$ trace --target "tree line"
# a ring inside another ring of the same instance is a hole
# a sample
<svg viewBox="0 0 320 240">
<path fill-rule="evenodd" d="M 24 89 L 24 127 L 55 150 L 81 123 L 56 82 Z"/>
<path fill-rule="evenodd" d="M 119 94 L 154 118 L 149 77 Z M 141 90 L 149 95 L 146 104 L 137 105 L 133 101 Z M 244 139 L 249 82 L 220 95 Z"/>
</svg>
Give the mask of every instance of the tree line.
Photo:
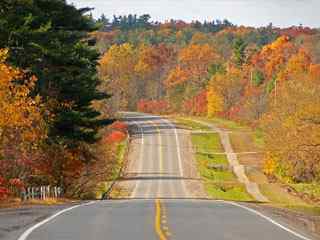
<svg viewBox="0 0 320 240">
<path fill-rule="evenodd" d="M 97 31 L 93 35 L 97 40 L 97 46 L 102 55 L 100 62 L 99 73 L 105 84 L 105 90 L 115 93 L 108 103 L 115 109 L 136 110 L 153 113 L 181 114 L 211 117 L 221 117 L 238 121 L 263 130 L 265 138 L 265 172 L 269 175 L 274 175 L 287 181 L 304 182 L 320 182 L 320 140 L 319 109 L 320 54 L 318 42 L 320 38 L 319 30 L 301 26 L 295 26 L 283 29 L 270 25 L 258 28 L 239 26 L 227 24 L 217 31 L 203 31 L 204 25 L 179 21 L 168 21 L 151 28 L 129 29 L 113 28 L 108 31 Z"/>
</svg>

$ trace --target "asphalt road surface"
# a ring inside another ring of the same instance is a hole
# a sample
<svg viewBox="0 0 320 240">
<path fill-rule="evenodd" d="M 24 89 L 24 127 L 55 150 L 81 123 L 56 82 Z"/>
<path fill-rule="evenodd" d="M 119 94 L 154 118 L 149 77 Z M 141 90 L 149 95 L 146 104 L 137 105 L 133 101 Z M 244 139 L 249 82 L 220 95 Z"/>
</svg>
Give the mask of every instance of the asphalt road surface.
<svg viewBox="0 0 320 240">
<path fill-rule="evenodd" d="M 203 240 L 211 239 L 224 240 L 293 240 L 310 239 L 306 235 L 284 224 L 280 220 L 275 221 L 267 216 L 239 204 L 221 201 L 201 200 L 191 194 L 186 183 L 188 179 L 185 175 L 185 149 L 181 142 L 183 132 L 167 120 L 157 117 L 132 113 L 126 113 L 126 119 L 132 127 L 132 144 L 133 151 L 128 172 L 128 181 L 131 188 L 130 199 L 124 200 L 115 200 L 97 201 L 71 207 L 63 210 L 35 225 L 31 226 L 16 239 L 23 240 L 96 240 L 123 240 L 127 239 L 134 240 Z"/>
</svg>

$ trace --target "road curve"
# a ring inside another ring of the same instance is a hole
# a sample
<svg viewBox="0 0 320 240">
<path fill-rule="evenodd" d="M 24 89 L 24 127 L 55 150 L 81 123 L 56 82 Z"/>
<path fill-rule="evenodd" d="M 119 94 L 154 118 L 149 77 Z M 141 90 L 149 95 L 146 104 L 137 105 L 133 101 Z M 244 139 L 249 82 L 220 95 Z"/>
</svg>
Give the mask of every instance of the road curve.
<svg viewBox="0 0 320 240">
<path fill-rule="evenodd" d="M 132 160 L 126 174 L 126 181 L 130 182 L 132 186 L 131 199 L 123 200 L 113 200 L 99 201 L 72 207 L 59 212 L 50 218 L 28 228 L 20 237 L 14 239 L 23 240 L 103 240 L 107 239 L 114 240 L 123 240 L 127 239 L 136 240 L 206 240 L 210 239 L 227 240 L 311 240 L 306 235 L 284 224 L 281 219 L 274 220 L 258 212 L 236 203 L 208 200 L 198 200 L 193 198 L 189 191 L 186 183 L 187 179 L 183 162 L 186 156 L 185 149 L 180 142 L 182 132 L 168 121 L 159 117 L 130 113 L 126 113 L 126 119 L 132 128 L 131 157 L 136 156 Z"/>
<path fill-rule="evenodd" d="M 135 240 L 167 240 L 171 239 L 182 240 L 206 240 L 210 239 L 229 240 L 268 240 L 272 239 L 281 240 L 306 240 L 310 239 L 288 229 L 284 229 L 256 214 L 240 207 L 226 202 L 199 200 L 183 200 L 124 200 L 102 201 L 96 202 L 89 205 L 81 206 L 64 213 L 36 228 L 18 240 L 103 240 L 107 239 L 118 240 L 130 239 Z"/>
</svg>

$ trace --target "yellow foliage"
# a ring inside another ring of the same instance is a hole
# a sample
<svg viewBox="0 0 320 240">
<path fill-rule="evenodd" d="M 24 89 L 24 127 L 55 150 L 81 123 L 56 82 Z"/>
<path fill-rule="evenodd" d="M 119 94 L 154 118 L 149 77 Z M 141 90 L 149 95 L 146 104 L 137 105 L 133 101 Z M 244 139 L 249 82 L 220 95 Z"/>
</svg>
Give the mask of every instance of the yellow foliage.
<svg viewBox="0 0 320 240">
<path fill-rule="evenodd" d="M 263 172 L 267 175 L 274 175 L 276 171 L 277 165 L 277 161 L 274 156 L 273 157 L 271 153 L 267 153 L 266 156 L 263 168 Z"/>
<path fill-rule="evenodd" d="M 222 96 L 221 96 L 217 93 L 215 88 L 214 88 L 213 84 L 209 84 L 208 89 L 207 95 L 208 107 L 208 117 L 215 117 L 217 113 L 222 112 L 223 110 L 223 105 L 224 105 Z"/>
<path fill-rule="evenodd" d="M 23 71 L 14 68 L 8 65 L 6 61 L 8 55 L 8 51 L 4 49 L 0 49 L 0 153 L 1 157 L 0 164 L 0 175 L 8 178 L 15 177 L 19 174 L 22 175 L 25 169 L 24 164 L 31 168 L 32 163 L 42 153 L 41 142 L 47 137 L 46 130 L 46 125 L 42 113 L 41 100 L 39 96 L 32 98 L 30 94 L 37 80 L 35 77 L 27 78 Z"/>
</svg>

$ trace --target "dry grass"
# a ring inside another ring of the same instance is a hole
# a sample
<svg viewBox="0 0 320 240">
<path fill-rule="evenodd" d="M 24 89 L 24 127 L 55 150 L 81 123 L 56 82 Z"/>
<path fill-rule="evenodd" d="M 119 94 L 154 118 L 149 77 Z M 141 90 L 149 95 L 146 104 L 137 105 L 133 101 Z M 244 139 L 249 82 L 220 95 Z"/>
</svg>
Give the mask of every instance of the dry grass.
<svg viewBox="0 0 320 240">
<path fill-rule="evenodd" d="M 19 208 L 24 206 L 37 205 L 45 205 L 43 206 L 57 205 L 71 203 L 79 202 L 79 200 L 77 200 L 62 198 L 57 199 L 49 198 L 45 200 L 36 199 L 24 201 L 20 201 L 22 200 L 18 198 L 9 198 L 11 199 L 3 200 L 0 203 L 0 208 Z"/>
</svg>

